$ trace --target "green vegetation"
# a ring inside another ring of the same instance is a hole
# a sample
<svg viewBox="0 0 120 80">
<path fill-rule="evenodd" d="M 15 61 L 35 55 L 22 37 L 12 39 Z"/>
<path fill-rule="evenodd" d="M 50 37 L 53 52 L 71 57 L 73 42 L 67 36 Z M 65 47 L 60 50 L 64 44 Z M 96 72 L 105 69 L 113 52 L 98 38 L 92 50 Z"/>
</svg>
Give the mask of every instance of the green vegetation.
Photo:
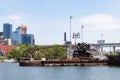
<svg viewBox="0 0 120 80">
<path fill-rule="evenodd" d="M 33 46 L 26 44 L 22 45 L 18 45 L 19 48 L 17 49 L 13 49 L 10 51 L 8 56 L 6 57 L 11 58 L 13 58 L 18 59 L 22 57 L 27 58 L 31 58 L 31 57 L 38 60 L 38 59 L 41 60 L 42 58 L 51 59 L 65 59 L 67 56 L 67 50 L 61 46 L 59 45 L 54 45 L 54 46 L 49 48 L 45 47 L 37 46 L 38 45 Z"/>
<path fill-rule="evenodd" d="M 37 53 L 38 54 L 35 54 L 34 58 L 37 59 L 45 58 L 48 59 L 66 59 L 67 55 L 67 53 L 66 49 L 65 49 L 59 45 L 54 45 L 54 46 L 50 48 L 46 48 L 45 50 L 45 48 L 41 48 Z"/>
<path fill-rule="evenodd" d="M 8 57 L 9 58 L 13 58 L 17 59 L 23 56 L 22 55 L 22 54 L 20 50 L 12 49 L 9 54 Z"/>
<path fill-rule="evenodd" d="M 104 57 L 105 55 L 108 59 L 108 56 L 118 56 L 119 54 L 118 53 L 114 53 L 110 54 L 109 53 L 105 53 Z"/>
<path fill-rule="evenodd" d="M 0 56 L 0 61 L 2 61 L 7 58 L 4 56 Z"/>
</svg>

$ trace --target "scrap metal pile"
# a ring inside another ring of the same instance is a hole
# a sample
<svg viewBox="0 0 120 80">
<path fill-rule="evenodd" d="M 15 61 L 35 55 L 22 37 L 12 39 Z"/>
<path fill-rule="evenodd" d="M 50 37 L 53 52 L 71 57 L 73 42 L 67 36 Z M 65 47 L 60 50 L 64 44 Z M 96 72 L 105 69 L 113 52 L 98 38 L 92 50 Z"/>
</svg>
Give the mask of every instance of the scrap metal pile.
<svg viewBox="0 0 120 80">
<path fill-rule="evenodd" d="M 75 50 L 74 49 L 73 57 L 90 57 L 91 53 L 90 52 L 90 44 L 86 43 L 82 42 L 84 43 L 78 43 Z"/>
</svg>

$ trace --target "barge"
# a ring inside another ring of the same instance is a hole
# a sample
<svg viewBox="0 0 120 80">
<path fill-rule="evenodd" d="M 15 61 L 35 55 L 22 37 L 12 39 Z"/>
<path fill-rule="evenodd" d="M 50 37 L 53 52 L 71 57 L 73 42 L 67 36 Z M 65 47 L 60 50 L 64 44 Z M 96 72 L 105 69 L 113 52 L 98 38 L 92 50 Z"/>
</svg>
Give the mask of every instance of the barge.
<svg viewBox="0 0 120 80">
<path fill-rule="evenodd" d="M 82 59 L 75 59 L 61 60 L 44 60 L 46 61 L 38 60 L 32 60 L 34 61 L 28 60 L 21 60 L 20 59 L 19 66 L 99 66 L 104 65 L 102 66 L 107 65 L 108 61 L 106 60 L 96 60 L 98 59 L 94 60 L 96 59 L 81 58 Z"/>
<path fill-rule="evenodd" d="M 92 66 L 103 65 L 107 65 L 108 64 L 108 60 L 100 60 L 92 57 L 93 55 L 90 50 L 90 45 L 86 43 L 78 43 L 78 44 L 74 50 L 74 51 L 72 55 L 72 59 L 68 59 L 62 60 L 55 59 L 49 60 L 51 59 L 45 60 L 38 60 L 24 59 L 20 59 L 19 64 L 21 66 Z"/>
<path fill-rule="evenodd" d="M 108 56 L 108 64 L 114 66 L 120 66 L 120 54 L 118 55 L 112 55 Z"/>
</svg>

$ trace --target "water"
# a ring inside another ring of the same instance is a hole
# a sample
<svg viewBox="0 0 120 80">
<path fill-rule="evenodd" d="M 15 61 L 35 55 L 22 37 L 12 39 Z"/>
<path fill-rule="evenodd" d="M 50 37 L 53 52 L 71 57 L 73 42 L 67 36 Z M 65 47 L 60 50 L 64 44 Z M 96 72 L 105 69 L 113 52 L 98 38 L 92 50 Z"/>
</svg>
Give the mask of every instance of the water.
<svg viewBox="0 0 120 80">
<path fill-rule="evenodd" d="M 102 66 L 67 66 L 51 67 L 19 67 L 19 64 L 17 63 L 0 63 L 0 80 L 119 80 L 120 71 L 120 67 L 116 67 Z"/>
</svg>

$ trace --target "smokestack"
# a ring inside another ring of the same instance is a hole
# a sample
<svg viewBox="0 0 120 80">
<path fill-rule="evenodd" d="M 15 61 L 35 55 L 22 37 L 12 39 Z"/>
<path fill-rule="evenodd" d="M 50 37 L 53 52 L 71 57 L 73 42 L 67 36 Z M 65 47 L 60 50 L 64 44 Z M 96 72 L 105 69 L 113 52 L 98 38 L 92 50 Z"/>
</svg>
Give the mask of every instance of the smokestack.
<svg viewBox="0 0 120 80">
<path fill-rule="evenodd" d="M 64 40 L 66 43 L 66 32 L 64 32 Z"/>
</svg>

